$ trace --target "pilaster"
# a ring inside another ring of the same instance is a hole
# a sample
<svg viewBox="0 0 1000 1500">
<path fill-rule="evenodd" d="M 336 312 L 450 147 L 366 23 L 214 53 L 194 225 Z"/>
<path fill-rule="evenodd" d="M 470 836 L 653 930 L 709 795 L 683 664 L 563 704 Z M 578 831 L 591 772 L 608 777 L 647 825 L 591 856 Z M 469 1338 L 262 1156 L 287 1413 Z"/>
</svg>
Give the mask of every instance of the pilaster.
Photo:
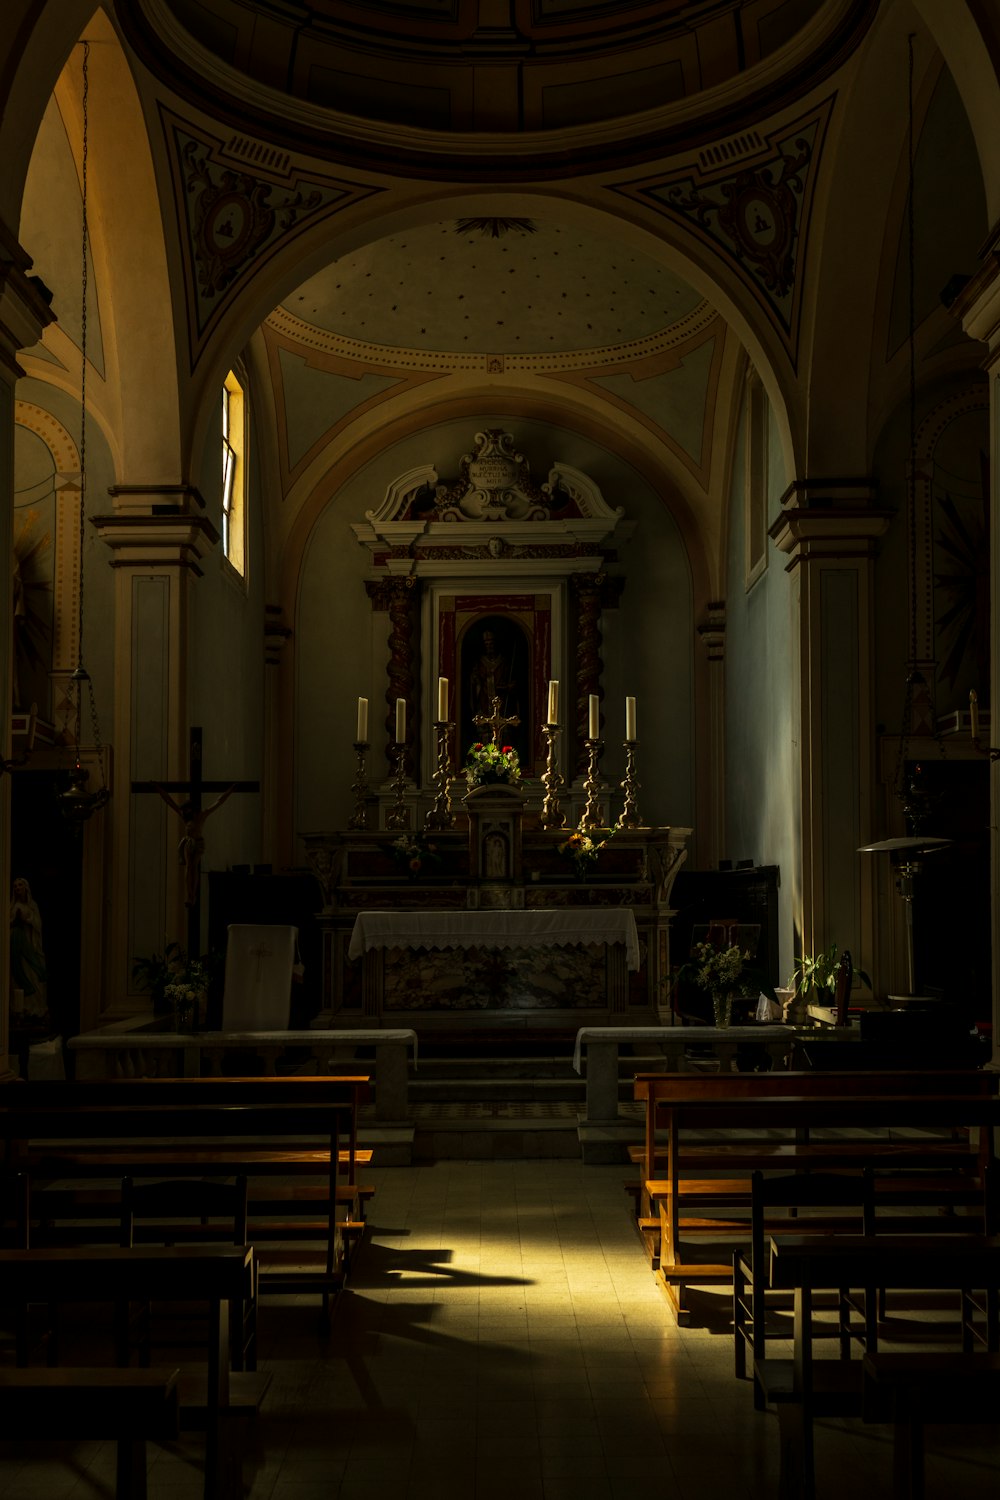
<svg viewBox="0 0 1000 1500">
<path fill-rule="evenodd" d="M 132 956 L 161 951 L 165 939 L 183 942 L 186 928 L 180 863 L 171 879 L 170 846 L 176 831 L 157 797 L 129 795 L 132 780 L 182 779 L 188 775 L 190 610 L 193 587 L 219 537 L 193 487 L 128 485 L 110 489 L 116 511 L 92 519 L 97 532 L 110 549 L 115 577 L 115 711 L 113 734 L 118 768 L 110 900 L 112 916 L 109 993 L 113 1009 L 129 991 Z M 82 1024 L 97 1024 L 98 1017 L 81 1018 Z"/>
<path fill-rule="evenodd" d="M 698 706 L 708 720 L 699 727 L 698 742 L 708 746 L 707 757 L 698 756 L 698 776 L 696 791 L 699 827 L 705 831 L 699 836 L 698 857 L 701 868 L 716 868 L 726 846 L 725 805 L 725 645 L 726 603 L 717 601 L 707 604 L 705 619 L 696 629 L 705 651 L 706 669 L 702 677 L 705 684 L 704 707 Z"/>
<path fill-rule="evenodd" d="M 995 523 L 1000 502 L 1000 226 L 995 227 L 979 272 L 971 278 L 951 307 L 966 333 L 984 344 L 987 352 L 983 365 L 989 377 L 990 448 L 989 452 L 990 496 L 990 588 L 991 610 L 990 633 L 990 702 L 993 724 L 997 724 L 996 704 L 1000 703 L 1000 527 Z M 992 1007 L 993 1067 L 1000 1067 L 1000 828 L 1000 760 L 992 760 L 990 771 Z"/>
<path fill-rule="evenodd" d="M 770 529 L 771 538 L 787 558 L 786 569 L 796 575 L 800 713 L 799 760 L 801 827 L 800 905 L 794 916 L 802 951 L 809 954 L 834 943 L 851 950 L 857 966 L 870 969 L 874 945 L 874 872 L 857 850 L 872 839 L 875 791 L 873 563 L 877 542 L 888 528 L 891 513 L 877 507 L 874 484 L 866 479 L 795 480 L 782 498 L 782 510 Z"/>
<path fill-rule="evenodd" d="M 16 379 L 23 374 L 16 354 L 38 342 L 45 327 L 53 321 L 48 294 L 41 281 L 29 274 L 32 263 L 7 227 L 0 223 L 0 492 L 3 524 L 0 528 L 0 619 L 6 622 L 0 635 L 0 755 L 9 759 L 11 750 L 12 559 L 14 467 L 14 403 Z M 9 1060 L 10 986 L 9 925 L 0 923 L 0 1079 L 14 1072 Z M 10 777 L 0 777 L 0 879 L 4 893 L 10 892 Z"/>
</svg>

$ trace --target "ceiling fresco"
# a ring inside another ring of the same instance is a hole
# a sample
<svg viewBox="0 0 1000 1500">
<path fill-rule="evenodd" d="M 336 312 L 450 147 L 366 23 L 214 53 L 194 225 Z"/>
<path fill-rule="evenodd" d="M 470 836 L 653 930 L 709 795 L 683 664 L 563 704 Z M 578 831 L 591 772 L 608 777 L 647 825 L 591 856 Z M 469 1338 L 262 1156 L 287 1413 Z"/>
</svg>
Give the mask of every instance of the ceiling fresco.
<svg viewBox="0 0 1000 1500">
<path fill-rule="evenodd" d="M 380 240 L 332 264 L 285 299 L 285 310 L 306 325 L 367 344 L 430 351 L 567 354 L 626 344 L 676 325 L 701 305 L 701 296 L 665 266 L 608 238 L 574 228 L 531 221 L 531 228 L 494 238 L 488 233 L 462 233 L 453 220 L 438 222 Z"/>
</svg>

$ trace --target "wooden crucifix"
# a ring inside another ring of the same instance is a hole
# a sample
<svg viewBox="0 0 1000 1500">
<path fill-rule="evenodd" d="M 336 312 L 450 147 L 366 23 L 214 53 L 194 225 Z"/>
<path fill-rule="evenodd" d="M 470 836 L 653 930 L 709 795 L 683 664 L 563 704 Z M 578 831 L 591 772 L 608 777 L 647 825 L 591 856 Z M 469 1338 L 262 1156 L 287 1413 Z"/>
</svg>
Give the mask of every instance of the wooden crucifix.
<svg viewBox="0 0 1000 1500">
<path fill-rule="evenodd" d="M 257 792 L 260 788 L 258 781 L 207 781 L 203 779 L 203 740 L 201 727 L 192 727 L 190 731 L 189 752 L 189 778 L 185 781 L 132 781 L 132 793 L 157 793 L 182 822 L 183 834 L 178 847 L 178 855 L 185 872 L 185 904 L 187 911 L 187 953 L 192 959 L 199 956 L 201 943 L 201 912 L 200 908 L 201 862 L 205 847 L 204 827 L 209 817 L 235 792 Z M 205 793 L 218 793 L 215 800 L 203 807 L 202 798 Z M 171 793 L 184 793 L 182 800 L 176 799 Z"/>
<path fill-rule="evenodd" d="M 493 730 L 493 744 L 500 748 L 501 744 L 500 736 L 501 730 L 509 726 L 518 726 L 521 720 L 516 715 L 505 718 L 501 712 L 501 700 L 497 695 L 491 699 L 492 711 L 491 715 L 479 714 L 473 716 L 473 722 L 477 725 L 490 725 Z"/>
</svg>

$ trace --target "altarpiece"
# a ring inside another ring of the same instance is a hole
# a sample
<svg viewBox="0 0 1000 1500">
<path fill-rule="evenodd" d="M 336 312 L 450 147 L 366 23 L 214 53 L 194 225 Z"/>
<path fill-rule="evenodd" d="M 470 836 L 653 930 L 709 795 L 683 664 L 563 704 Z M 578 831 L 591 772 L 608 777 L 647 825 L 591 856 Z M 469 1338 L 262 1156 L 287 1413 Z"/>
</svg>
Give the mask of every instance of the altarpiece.
<svg viewBox="0 0 1000 1500">
<path fill-rule="evenodd" d="M 401 1014 L 419 1012 L 423 1023 L 475 1022 L 482 1025 L 566 1025 L 668 1016 L 670 893 L 691 829 L 632 826 L 617 830 L 599 861 L 583 871 L 564 847 L 586 806 L 599 807 L 601 823 L 613 825 L 621 812 L 619 788 L 585 791 L 587 770 L 597 765 L 591 700 L 603 700 L 602 616 L 617 605 L 624 585 L 614 545 L 630 528 L 623 507 L 609 506 L 593 479 L 564 463 L 553 463 L 540 484 L 509 431 L 481 430 L 449 479 L 427 464 L 400 475 L 352 532 L 371 559 L 366 587 L 373 611 L 388 614 L 383 716 L 372 712 L 372 749 L 396 757 L 397 776 L 373 788 L 361 777 L 355 814 L 347 829 L 305 832 L 307 859 L 324 893 L 324 1016 L 331 1024 L 400 1023 Z M 365 954 L 364 968 L 347 956 L 359 911 L 531 911 L 628 906 L 635 915 L 641 962 L 630 972 L 616 944 L 537 951 L 425 952 Z M 461 769 L 470 745 L 487 739 L 490 708 L 518 756 L 524 778 L 515 786 L 466 788 Z M 542 819 L 544 773 L 553 766 L 549 686 L 559 682 L 558 818 Z M 422 851 L 417 874 L 400 859 L 400 846 L 417 843 Z M 447 718 L 438 718 L 442 678 L 447 684 Z M 405 720 L 405 739 L 396 743 L 396 728 Z"/>
</svg>

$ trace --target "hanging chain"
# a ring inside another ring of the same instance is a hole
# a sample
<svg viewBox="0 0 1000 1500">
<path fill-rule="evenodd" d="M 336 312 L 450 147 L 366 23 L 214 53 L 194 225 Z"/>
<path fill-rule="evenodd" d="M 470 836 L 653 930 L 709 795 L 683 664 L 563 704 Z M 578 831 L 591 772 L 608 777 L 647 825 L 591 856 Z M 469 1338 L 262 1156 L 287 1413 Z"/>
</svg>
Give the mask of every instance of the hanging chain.
<svg viewBox="0 0 1000 1500">
<path fill-rule="evenodd" d="M 913 30 L 906 45 L 910 52 L 907 68 L 907 273 L 907 319 L 909 323 L 909 340 L 907 346 L 910 367 L 909 420 L 906 485 L 907 541 L 910 576 L 910 625 L 909 658 L 903 695 L 903 719 L 901 723 L 894 782 L 896 796 L 903 796 L 907 754 L 913 722 L 913 681 L 916 675 L 916 219 L 913 189 L 916 172 L 915 151 L 913 147 Z"/>
<path fill-rule="evenodd" d="M 102 793 L 106 795 L 103 748 L 92 681 L 83 663 L 85 574 L 86 454 L 88 335 L 88 251 L 89 233 L 88 210 L 89 130 L 89 61 L 90 43 L 84 40 L 82 102 L 81 196 L 82 215 L 81 258 L 81 408 L 79 526 L 78 647 L 75 745 L 76 759 L 79 764 L 84 691 L 88 694 L 92 741 L 96 754 Z"/>
<path fill-rule="evenodd" d="M 81 297 L 81 425 L 80 450 L 79 542 L 78 631 L 78 672 L 83 670 L 84 574 L 85 513 L 86 507 L 86 397 L 87 375 L 88 229 L 89 91 L 89 42 L 84 41 L 83 49 L 81 200 L 82 204 Z M 79 710 L 78 706 L 77 725 L 77 749 L 79 742 Z"/>
</svg>

